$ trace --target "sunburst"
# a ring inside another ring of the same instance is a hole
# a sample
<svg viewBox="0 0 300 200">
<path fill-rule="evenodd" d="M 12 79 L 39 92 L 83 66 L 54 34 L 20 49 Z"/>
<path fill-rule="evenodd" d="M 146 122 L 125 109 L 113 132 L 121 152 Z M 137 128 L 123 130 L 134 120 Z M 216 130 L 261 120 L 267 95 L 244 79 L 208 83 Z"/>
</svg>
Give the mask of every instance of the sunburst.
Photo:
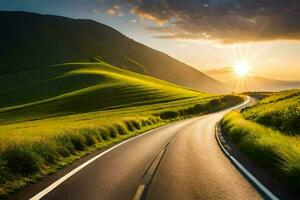
<svg viewBox="0 0 300 200">
<path fill-rule="evenodd" d="M 234 73 L 240 78 L 243 78 L 247 76 L 248 74 L 249 76 L 250 70 L 250 66 L 248 62 L 244 61 L 238 61 L 233 65 L 233 69 Z"/>
</svg>

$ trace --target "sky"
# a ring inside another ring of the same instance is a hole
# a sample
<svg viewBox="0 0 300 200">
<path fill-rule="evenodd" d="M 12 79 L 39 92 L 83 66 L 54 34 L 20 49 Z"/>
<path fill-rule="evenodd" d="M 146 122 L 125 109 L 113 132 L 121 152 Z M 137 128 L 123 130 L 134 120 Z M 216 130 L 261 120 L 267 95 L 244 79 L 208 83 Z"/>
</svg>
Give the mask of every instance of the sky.
<svg viewBox="0 0 300 200">
<path fill-rule="evenodd" d="M 166 53 L 179 60 L 188 64 L 201 71 L 206 71 L 230 67 L 241 61 L 249 63 L 252 74 L 265 77 L 286 80 L 300 80 L 300 0 L 294 0 L 167 0 L 60 0 L 0 0 L 0 10 L 23 11 L 57 15 L 76 18 L 92 19 L 112 27 L 129 37 L 148 46 Z"/>
</svg>

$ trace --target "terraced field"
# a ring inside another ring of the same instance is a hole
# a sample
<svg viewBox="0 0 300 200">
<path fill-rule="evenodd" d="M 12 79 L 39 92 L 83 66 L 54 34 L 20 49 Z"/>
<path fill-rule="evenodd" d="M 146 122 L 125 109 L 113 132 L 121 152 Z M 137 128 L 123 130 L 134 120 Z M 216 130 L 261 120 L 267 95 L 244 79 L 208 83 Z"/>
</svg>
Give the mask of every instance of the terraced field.
<svg viewBox="0 0 300 200">
<path fill-rule="evenodd" d="M 40 177 L 52 172 L 93 150 L 105 147 L 119 141 L 172 121 L 196 115 L 200 115 L 230 106 L 242 101 L 242 97 L 234 96 L 221 96 L 208 94 L 195 91 L 153 78 L 124 70 L 102 62 L 93 62 L 91 63 L 66 63 L 10 74 L 0 75 L 0 133 L 0 196 L 4 196 L 29 182 L 36 180 Z"/>
</svg>

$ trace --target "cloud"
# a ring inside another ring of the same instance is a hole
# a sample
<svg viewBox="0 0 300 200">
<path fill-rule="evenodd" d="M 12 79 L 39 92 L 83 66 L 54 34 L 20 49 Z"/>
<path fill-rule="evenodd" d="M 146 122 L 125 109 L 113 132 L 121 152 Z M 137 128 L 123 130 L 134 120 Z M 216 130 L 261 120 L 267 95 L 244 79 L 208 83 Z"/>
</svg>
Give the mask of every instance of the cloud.
<svg viewBox="0 0 300 200">
<path fill-rule="evenodd" d="M 137 7 L 133 7 L 130 12 L 137 15 L 143 20 L 149 20 L 153 21 L 158 25 L 162 25 L 167 21 L 156 16 L 151 14 L 151 13 L 144 12 L 143 10 L 140 10 L 140 8 L 136 6 Z"/>
<path fill-rule="evenodd" d="M 154 22 L 157 26 L 148 27 L 148 29 L 155 32 L 157 38 L 178 39 L 190 39 L 213 40 L 223 43 L 240 43 L 254 41 L 281 40 L 300 40 L 300 0 L 191 0 L 187 1 L 173 0 L 128 0 L 125 2 L 132 6 L 131 13 L 138 15 L 143 20 L 149 20 Z"/>
<path fill-rule="evenodd" d="M 125 13 L 123 11 L 121 6 L 116 4 L 114 5 L 113 5 L 109 8 L 106 10 L 106 14 L 112 16 L 113 16 L 117 15 L 121 17 L 125 15 Z"/>
<path fill-rule="evenodd" d="M 110 8 L 106 10 L 106 14 L 112 16 L 113 16 L 117 13 L 116 12 L 114 9 Z"/>
</svg>

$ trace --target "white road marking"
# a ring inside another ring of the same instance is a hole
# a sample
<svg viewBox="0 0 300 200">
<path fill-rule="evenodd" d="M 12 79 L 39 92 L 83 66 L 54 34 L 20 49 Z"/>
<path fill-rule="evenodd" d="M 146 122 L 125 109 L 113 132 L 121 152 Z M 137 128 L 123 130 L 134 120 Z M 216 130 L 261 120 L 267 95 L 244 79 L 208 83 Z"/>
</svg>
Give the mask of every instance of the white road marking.
<svg viewBox="0 0 300 200">
<path fill-rule="evenodd" d="M 221 149 L 224 153 L 229 159 L 238 169 L 241 173 L 245 175 L 250 182 L 264 197 L 264 198 L 272 200 L 279 200 L 279 198 L 277 197 L 269 190 L 259 181 L 240 163 L 232 156 L 229 153 L 222 144 L 219 138 L 218 134 L 220 130 L 219 129 L 219 121 L 216 126 L 216 136 L 217 142 L 221 148 Z M 250 98 L 248 97 L 247 96 L 247 101 L 243 104 L 234 108 L 231 109 L 234 109 L 243 106 L 250 102 Z"/>
<path fill-rule="evenodd" d="M 141 200 L 142 195 L 145 188 L 145 185 L 141 185 L 137 188 L 139 189 L 137 190 L 133 199 L 134 200 Z"/>
<path fill-rule="evenodd" d="M 65 181 L 82 169 L 99 158 L 116 148 L 126 143 L 143 136 L 148 133 L 159 130 L 159 129 L 167 127 L 168 125 L 167 125 L 149 131 L 134 137 L 120 143 L 103 152 L 87 161 L 70 172 L 61 178 L 56 181 L 46 188 L 31 198 L 29 199 L 32 200 L 38 200 L 40 199 L 53 190 Z M 170 125 L 172 124 L 168 124 Z"/>
</svg>

